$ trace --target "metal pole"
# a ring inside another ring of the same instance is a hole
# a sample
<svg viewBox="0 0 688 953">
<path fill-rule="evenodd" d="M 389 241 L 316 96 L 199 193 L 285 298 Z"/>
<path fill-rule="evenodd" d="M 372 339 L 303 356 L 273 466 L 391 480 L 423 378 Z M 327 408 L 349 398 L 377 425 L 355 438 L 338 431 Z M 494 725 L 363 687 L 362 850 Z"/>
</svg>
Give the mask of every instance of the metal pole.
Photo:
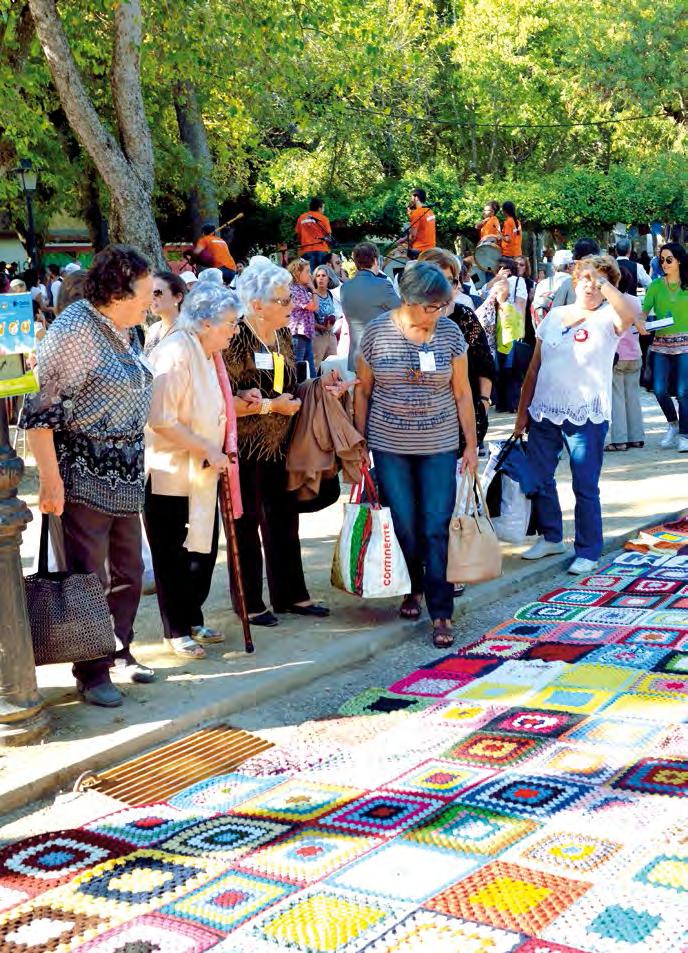
<svg viewBox="0 0 688 953">
<path fill-rule="evenodd" d="M 31 193 L 24 185 L 24 179 L 22 175 L 22 183 L 24 188 L 27 212 L 27 239 L 29 256 L 32 269 L 38 269 L 38 258 L 32 200 Z"/>
<path fill-rule="evenodd" d="M 16 455 L 10 444 L 6 402 L 5 398 L 0 398 L 0 747 L 29 744 L 43 737 L 49 730 L 50 724 L 37 688 L 35 665 L 27 611 L 20 554 L 21 536 L 32 516 L 28 507 L 16 494 L 24 472 L 24 462 Z"/>
</svg>

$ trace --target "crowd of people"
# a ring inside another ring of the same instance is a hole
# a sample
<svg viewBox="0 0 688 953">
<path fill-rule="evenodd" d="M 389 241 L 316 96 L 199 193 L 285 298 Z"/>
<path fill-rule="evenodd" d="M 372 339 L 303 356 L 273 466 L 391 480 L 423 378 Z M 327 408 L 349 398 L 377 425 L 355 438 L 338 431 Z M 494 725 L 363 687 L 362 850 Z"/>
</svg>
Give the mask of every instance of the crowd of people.
<svg viewBox="0 0 688 953">
<path fill-rule="evenodd" d="M 605 453 L 642 447 L 645 439 L 640 398 L 641 382 L 653 390 L 668 423 L 660 446 L 688 452 L 688 256 L 680 243 L 664 242 L 656 257 L 661 276 L 651 279 L 622 238 L 608 255 L 590 238 L 553 253 L 552 273 L 535 282 L 522 249 L 522 226 L 514 203 L 487 203 L 477 234 L 498 249 L 492 271 L 437 245 L 435 216 L 422 189 L 414 189 L 409 199 L 407 231 L 393 253 L 406 244 L 405 265 L 388 277 L 377 245 L 363 241 L 352 250 L 353 274 L 343 267 L 321 199 L 314 199 L 296 224 L 298 247 L 286 268 L 260 255 L 236 262 L 224 240 L 208 225 L 189 258 L 201 267 L 156 271 L 135 248 L 112 245 L 96 255 L 89 269 L 49 267 L 49 279 L 28 284 L 47 329 L 36 351 L 41 392 L 27 397 L 20 417 L 39 471 L 39 509 L 61 518 L 66 570 L 98 573 L 108 599 L 118 646 L 115 656 L 74 664 L 74 675 L 85 702 L 118 706 L 123 697 L 109 676 L 113 664 L 136 682 L 152 681 L 156 673 L 135 658 L 132 647 L 143 578 L 143 528 L 150 548 L 164 640 L 173 654 L 195 661 L 225 635 L 205 624 L 203 612 L 218 552 L 220 480 L 231 495 L 247 613 L 252 625 L 274 627 L 283 613 L 325 618 L 330 609 L 311 599 L 301 553 L 296 472 L 315 457 L 323 488 L 341 466 L 349 475 L 373 464 L 381 501 L 389 507 L 412 583 L 398 610 L 404 619 L 419 619 L 425 601 L 436 647 L 451 646 L 454 588 L 446 579 L 449 526 L 456 499 L 457 471 L 476 474 L 488 429 L 490 407 L 516 413 L 514 434 L 528 433 L 528 457 L 539 483 L 534 503 L 540 537 L 522 556 L 531 560 L 566 551 L 554 473 L 565 447 L 570 457 L 576 506 L 573 574 L 591 572 L 601 556 L 603 538 L 599 483 Z M 329 425 L 332 450 L 324 454 L 314 435 Z M 239 610 L 237 580 L 231 577 L 233 605 Z"/>
</svg>

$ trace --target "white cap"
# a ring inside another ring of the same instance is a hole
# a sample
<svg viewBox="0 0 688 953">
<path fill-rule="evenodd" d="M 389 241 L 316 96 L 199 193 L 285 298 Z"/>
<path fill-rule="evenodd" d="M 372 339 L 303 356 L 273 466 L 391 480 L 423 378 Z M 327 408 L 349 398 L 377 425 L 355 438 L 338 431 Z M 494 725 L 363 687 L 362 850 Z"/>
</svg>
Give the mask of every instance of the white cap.
<svg viewBox="0 0 688 953">
<path fill-rule="evenodd" d="M 571 250 L 565 249 L 559 249 L 554 254 L 552 261 L 553 267 L 564 267 L 573 263 L 573 255 Z"/>
<path fill-rule="evenodd" d="M 81 265 L 75 262 L 71 262 L 64 266 L 63 270 L 63 274 L 69 274 L 78 271 L 82 270 Z"/>
<path fill-rule="evenodd" d="M 222 271 L 218 268 L 211 267 L 203 270 L 198 277 L 198 281 L 207 281 L 222 285 L 223 283 L 223 276 Z"/>
<path fill-rule="evenodd" d="M 198 276 L 194 272 L 189 270 L 189 271 L 180 272 L 179 276 L 189 287 L 198 281 Z"/>
</svg>

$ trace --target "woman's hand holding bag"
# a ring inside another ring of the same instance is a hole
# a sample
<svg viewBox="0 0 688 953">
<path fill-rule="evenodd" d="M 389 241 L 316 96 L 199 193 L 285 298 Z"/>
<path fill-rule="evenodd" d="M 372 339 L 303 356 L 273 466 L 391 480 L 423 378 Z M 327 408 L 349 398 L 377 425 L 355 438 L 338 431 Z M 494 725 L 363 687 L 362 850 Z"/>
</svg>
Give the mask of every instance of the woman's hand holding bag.
<svg viewBox="0 0 688 953">
<path fill-rule="evenodd" d="M 470 584 L 482 582 L 501 576 L 502 570 L 502 557 L 500 544 L 490 518 L 479 477 L 465 472 L 456 498 L 460 501 L 466 500 L 455 512 L 450 521 L 447 570 L 447 581 L 454 584 Z M 478 512 L 478 498 L 482 505 L 482 514 Z"/>
</svg>

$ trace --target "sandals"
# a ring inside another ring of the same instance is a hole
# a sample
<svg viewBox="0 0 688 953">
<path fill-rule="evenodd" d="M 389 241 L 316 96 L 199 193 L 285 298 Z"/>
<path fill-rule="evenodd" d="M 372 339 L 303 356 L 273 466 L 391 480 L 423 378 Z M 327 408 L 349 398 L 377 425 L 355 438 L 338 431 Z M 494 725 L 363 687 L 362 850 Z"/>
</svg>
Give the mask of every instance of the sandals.
<svg viewBox="0 0 688 953">
<path fill-rule="evenodd" d="M 400 607 L 399 614 L 403 619 L 410 620 L 418 620 L 421 614 L 421 598 L 412 594 L 407 594 L 404 598 Z"/>
<path fill-rule="evenodd" d="M 454 634 L 451 620 L 436 620 L 433 624 L 432 642 L 435 647 L 439 649 L 450 647 L 454 642 Z"/>
<path fill-rule="evenodd" d="M 189 636 L 181 636 L 183 637 L 164 638 L 165 642 L 173 653 L 180 657 L 192 660 L 200 660 L 205 658 L 206 654 L 204 648 Z"/>
<path fill-rule="evenodd" d="M 625 451 L 628 449 L 629 445 L 625 443 L 610 443 L 604 448 L 605 452 L 614 452 Z"/>
<path fill-rule="evenodd" d="M 197 644 L 202 645 L 214 644 L 223 642 L 225 638 L 224 634 L 212 628 L 204 626 L 191 626 L 191 637 Z"/>
<path fill-rule="evenodd" d="M 632 442 L 627 442 L 627 449 L 639 449 L 644 447 L 644 441 L 636 441 Z"/>
</svg>

